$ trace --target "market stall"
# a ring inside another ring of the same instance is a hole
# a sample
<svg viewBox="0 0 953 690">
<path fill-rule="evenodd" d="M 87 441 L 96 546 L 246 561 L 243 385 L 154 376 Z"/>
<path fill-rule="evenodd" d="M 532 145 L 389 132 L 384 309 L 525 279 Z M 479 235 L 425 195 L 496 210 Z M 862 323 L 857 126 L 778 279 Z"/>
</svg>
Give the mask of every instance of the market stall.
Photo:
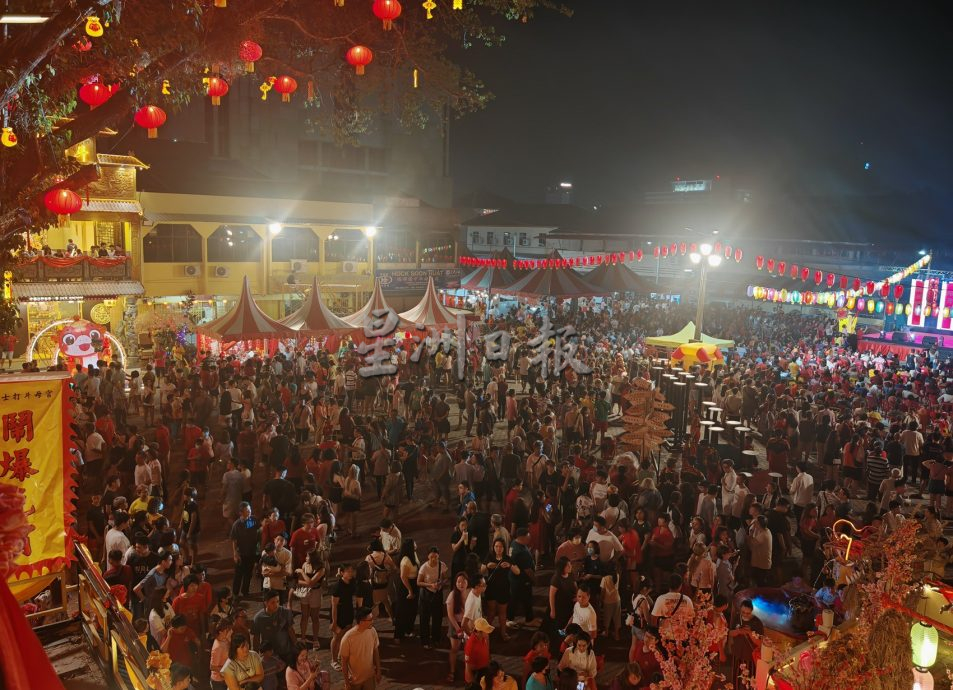
<svg viewBox="0 0 953 690">
<path fill-rule="evenodd" d="M 248 276 L 243 279 L 242 289 L 237 303 L 233 309 L 218 319 L 196 327 L 198 338 L 198 350 L 202 350 L 235 349 L 237 353 L 252 350 L 273 354 L 277 351 L 281 340 L 294 338 L 298 335 L 294 329 L 267 316 L 256 304 L 251 294 Z"/>
</svg>

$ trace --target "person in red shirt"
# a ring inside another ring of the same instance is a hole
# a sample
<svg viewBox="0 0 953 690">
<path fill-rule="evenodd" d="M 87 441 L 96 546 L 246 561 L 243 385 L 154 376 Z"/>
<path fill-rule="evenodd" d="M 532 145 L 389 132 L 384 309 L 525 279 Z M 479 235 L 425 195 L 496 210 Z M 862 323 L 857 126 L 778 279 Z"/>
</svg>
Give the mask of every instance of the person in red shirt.
<svg viewBox="0 0 953 690">
<path fill-rule="evenodd" d="M 164 468 L 168 465 L 169 457 L 171 449 L 171 436 L 169 426 L 169 421 L 167 417 L 163 417 L 155 429 L 155 441 L 157 445 L 158 457 Z"/>
<path fill-rule="evenodd" d="M 96 419 L 95 427 L 105 441 L 107 445 L 111 447 L 114 445 L 116 434 L 116 428 L 111 414 L 107 412 Z"/>
<path fill-rule="evenodd" d="M 184 427 L 183 432 L 183 441 L 184 447 L 187 451 L 191 451 L 195 444 L 195 441 L 202 438 L 203 430 L 192 422 L 188 422 Z"/>
<path fill-rule="evenodd" d="M 191 574 L 183 581 L 183 591 L 172 600 L 172 607 L 176 614 L 183 616 L 189 629 L 200 639 L 204 637 L 207 626 L 207 611 L 206 600 L 199 590 L 200 583 L 197 576 Z"/>
<path fill-rule="evenodd" d="M 540 657 L 551 660 L 550 643 L 549 637 L 544 632 L 536 632 L 531 639 L 531 647 L 529 652 L 524 656 L 523 677 L 528 679 L 532 671 L 533 660 Z"/>
<path fill-rule="evenodd" d="M 490 661 L 489 636 L 495 629 L 485 618 L 478 618 L 474 624 L 474 629 L 468 638 L 464 646 L 465 662 L 465 680 L 468 685 L 475 680 L 477 671 L 487 667 Z"/>
<path fill-rule="evenodd" d="M 302 514 L 302 526 L 292 533 L 289 546 L 292 553 L 292 560 L 293 568 L 301 568 L 308 553 L 317 548 L 320 538 L 320 533 L 315 524 L 315 518 L 313 514 L 309 513 Z"/>
<path fill-rule="evenodd" d="M 180 663 L 193 668 L 196 654 L 198 650 L 199 639 L 193 630 L 188 626 L 184 615 L 179 614 L 174 616 L 171 622 L 169 631 L 162 645 L 162 651 L 168 654 L 172 661 Z"/>
</svg>

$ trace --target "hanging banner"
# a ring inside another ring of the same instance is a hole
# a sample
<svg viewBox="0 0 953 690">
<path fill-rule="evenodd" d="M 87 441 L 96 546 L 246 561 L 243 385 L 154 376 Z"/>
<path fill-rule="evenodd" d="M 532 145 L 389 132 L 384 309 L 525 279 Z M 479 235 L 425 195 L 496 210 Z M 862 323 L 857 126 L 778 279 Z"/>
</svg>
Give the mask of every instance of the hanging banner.
<svg viewBox="0 0 953 690">
<path fill-rule="evenodd" d="M 425 269 L 376 270 L 376 276 L 381 282 L 382 287 L 388 291 L 426 291 L 429 279 L 433 277 L 436 288 L 443 289 L 458 284 L 463 274 L 462 268 L 433 268 Z"/>
<path fill-rule="evenodd" d="M 66 372 L 43 373 L 0 377 L 0 483 L 9 484 L 24 490 L 26 497 L 24 508 L 30 527 L 23 551 L 14 563 L 7 580 L 12 590 L 17 593 L 17 582 L 60 570 L 67 564 L 72 552 L 73 503 L 76 485 L 72 460 L 69 421 L 71 417 L 70 380 Z"/>
</svg>

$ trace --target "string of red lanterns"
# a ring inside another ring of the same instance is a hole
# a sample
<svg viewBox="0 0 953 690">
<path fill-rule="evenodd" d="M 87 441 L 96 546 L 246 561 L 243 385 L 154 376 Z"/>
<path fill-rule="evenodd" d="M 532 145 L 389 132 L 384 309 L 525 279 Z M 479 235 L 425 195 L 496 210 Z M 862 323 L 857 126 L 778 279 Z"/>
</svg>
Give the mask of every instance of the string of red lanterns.
<svg viewBox="0 0 953 690">
<path fill-rule="evenodd" d="M 641 248 L 637 250 L 622 251 L 568 258 L 516 259 L 509 261 L 501 259 L 482 259 L 474 257 L 461 257 L 460 261 L 461 265 L 477 267 L 506 268 L 510 267 L 520 270 L 553 269 L 570 269 L 599 266 L 606 264 L 615 265 L 628 262 L 641 262 L 646 256 Z M 666 258 L 677 254 L 684 248 L 684 253 L 697 251 L 697 245 L 685 243 L 680 245 L 673 243 L 671 253 L 669 245 L 654 248 L 656 258 Z M 718 254 L 723 251 L 726 259 L 733 259 L 740 264 L 743 258 L 743 251 L 739 248 L 723 247 L 719 244 L 717 248 Z"/>
<path fill-rule="evenodd" d="M 871 280 L 863 281 L 857 277 L 850 277 L 804 267 L 799 268 L 795 263 L 791 265 L 788 275 L 786 261 L 758 255 L 755 260 L 755 265 L 759 271 L 767 269 L 767 273 L 776 273 L 779 278 L 789 275 L 792 280 L 799 279 L 806 283 L 813 277 L 814 282 L 818 287 L 825 283 L 828 289 L 834 289 L 837 284 L 841 290 L 847 290 L 849 286 L 855 292 L 864 291 L 869 297 L 879 290 L 882 297 L 888 297 L 891 285 L 897 283 L 928 264 L 932 257 L 926 255 L 904 269 L 893 274 L 884 279 L 875 281 Z M 902 286 L 898 287 L 902 296 Z"/>
</svg>

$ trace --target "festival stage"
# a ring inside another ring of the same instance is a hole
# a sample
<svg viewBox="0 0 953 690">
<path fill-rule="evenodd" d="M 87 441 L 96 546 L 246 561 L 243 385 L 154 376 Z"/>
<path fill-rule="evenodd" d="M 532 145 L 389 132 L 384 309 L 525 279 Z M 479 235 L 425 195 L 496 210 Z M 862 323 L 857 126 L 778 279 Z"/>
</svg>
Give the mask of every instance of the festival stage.
<svg viewBox="0 0 953 690">
<path fill-rule="evenodd" d="M 863 335 L 858 338 L 858 352 L 869 352 L 886 356 L 893 354 L 904 358 L 909 353 L 931 348 L 935 344 L 941 349 L 953 350 L 953 335 L 946 335 L 942 333 L 934 332 L 878 332 Z M 902 340 L 894 339 L 902 336 Z M 924 344 L 924 338 L 929 339 Z"/>
</svg>

